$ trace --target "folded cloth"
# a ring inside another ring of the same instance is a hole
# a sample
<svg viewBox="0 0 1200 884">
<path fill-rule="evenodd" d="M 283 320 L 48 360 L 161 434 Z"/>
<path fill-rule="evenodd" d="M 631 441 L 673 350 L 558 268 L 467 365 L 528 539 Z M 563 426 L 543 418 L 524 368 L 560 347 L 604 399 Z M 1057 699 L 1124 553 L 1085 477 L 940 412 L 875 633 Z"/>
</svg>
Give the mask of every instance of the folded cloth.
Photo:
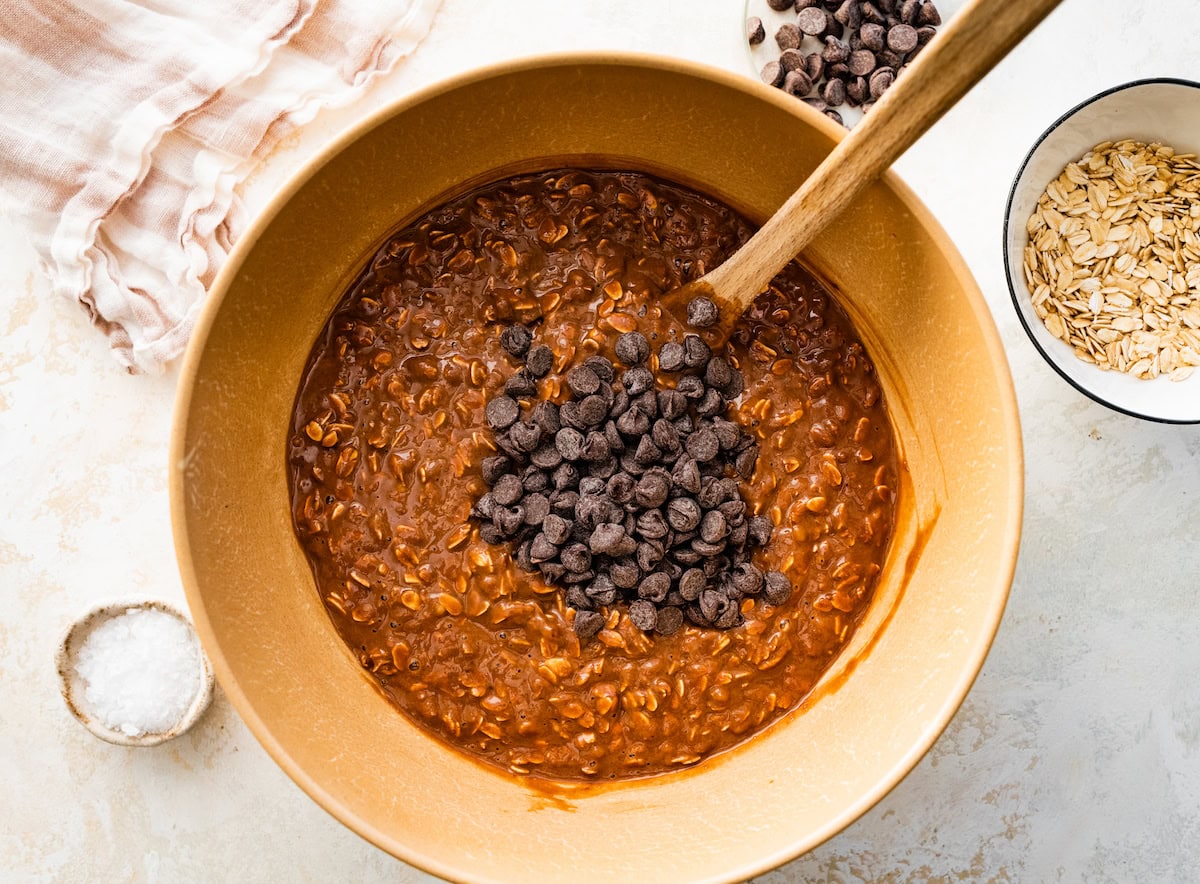
<svg viewBox="0 0 1200 884">
<path fill-rule="evenodd" d="M 0 207 L 16 216 L 27 230 L 58 292 L 78 300 L 109 339 L 116 358 L 131 371 L 157 371 L 183 351 L 205 292 L 237 234 L 238 200 L 235 187 L 280 138 L 327 106 L 352 101 L 375 76 L 390 69 L 426 36 L 439 0 L 0 0 L 0 71 L 7 85 L 0 90 Z"/>
</svg>

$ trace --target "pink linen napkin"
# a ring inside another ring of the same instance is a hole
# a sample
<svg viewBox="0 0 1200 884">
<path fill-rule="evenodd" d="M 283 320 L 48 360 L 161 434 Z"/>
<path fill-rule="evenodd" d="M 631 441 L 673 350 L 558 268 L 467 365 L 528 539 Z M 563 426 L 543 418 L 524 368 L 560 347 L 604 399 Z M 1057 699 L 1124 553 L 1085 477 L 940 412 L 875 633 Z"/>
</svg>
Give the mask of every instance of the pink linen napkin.
<svg viewBox="0 0 1200 884">
<path fill-rule="evenodd" d="M 0 206 L 21 219 L 58 292 L 79 301 L 111 343 L 115 357 L 131 371 L 157 371 L 183 351 L 205 292 L 237 234 L 238 198 L 235 187 L 280 138 L 327 106 L 345 104 L 414 49 L 428 31 L 439 0 L 0 0 Z"/>
</svg>

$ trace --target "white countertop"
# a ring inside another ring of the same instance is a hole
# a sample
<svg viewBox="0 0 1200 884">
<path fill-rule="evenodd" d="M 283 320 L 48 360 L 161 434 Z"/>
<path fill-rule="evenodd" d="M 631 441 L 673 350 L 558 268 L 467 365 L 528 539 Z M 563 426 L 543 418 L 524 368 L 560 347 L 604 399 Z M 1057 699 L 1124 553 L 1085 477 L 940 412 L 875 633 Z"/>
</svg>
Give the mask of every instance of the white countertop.
<svg viewBox="0 0 1200 884">
<path fill-rule="evenodd" d="M 1019 397 L 1027 456 L 1027 502 L 1021 555 L 1007 613 L 988 661 L 961 710 L 931 752 L 891 794 L 845 832 L 761 881 L 982 879 L 1029 880 L 1195 880 L 1200 841 L 1200 428 L 1145 423 L 1107 411 L 1074 391 L 1045 365 L 1022 333 L 1009 300 L 1001 260 L 1001 217 L 1012 176 L 1035 137 L 1062 112 L 1097 91 L 1142 76 L 1200 77 L 1195 0 L 1067 0 L 1047 22 L 901 160 L 898 170 L 946 227 L 976 275 L 1005 341 Z M 250 736 L 219 689 L 210 712 L 188 736 L 154 749 L 124 749 L 98 742 L 70 718 L 58 694 L 52 658 L 59 631 L 90 603 L 120 596 L 148 596 L 182 603 L 169 526 L 166 472 L 167 444 L 177 373 L 135 378 L 120 370 L 77 306 L 52 297 L 21 229 L 0 217 L 0 464 L 8 489 L 0 535 L 0 880 L 303 881 L 433 880 L 379 851 L 338 824 L 291 783 Z M 426 43 L 355 107 L 325 114 L 273 156 L 246 188 L 251 210 L 330 134 L 390 99 L 458 71 L 505 58 L 566 48 L 623 48 L 682 56 L 747 73 L 740 0 L 447 0 Z"/>
</svg>

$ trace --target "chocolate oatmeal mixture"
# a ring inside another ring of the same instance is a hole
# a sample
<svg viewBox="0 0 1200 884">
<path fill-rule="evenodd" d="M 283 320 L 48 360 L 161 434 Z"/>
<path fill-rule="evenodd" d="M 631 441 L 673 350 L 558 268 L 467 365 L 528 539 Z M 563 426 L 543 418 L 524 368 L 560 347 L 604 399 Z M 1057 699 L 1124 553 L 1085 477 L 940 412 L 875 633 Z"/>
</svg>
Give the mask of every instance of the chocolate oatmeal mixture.
<svg viewBox="0 0 1200 884">
<path fill-rule="evenodd" d="M 745 547 L 755 570 L 786 575 L 791 592 L 728 593 L 736 608 L 724 629 L 687 620 L 663 632 L 617 594 L 611 604 L 568 605 L 567 592 L 517 564 L 517 549 L 471 511 L 489 491 L 482 464 L 498 455 L 497 436 L 484 411 L 513 377 L 512 327 L 529 329 L 532 345 L 550 348 L 551 366 L 536 380 L 538 401 L 568 402 L 567 373 L 596 355 L 621 363 L 615 348 L 622 335 L 639 331 L 652 350 L 636 357 L 663 384 L 677 383 L 658 365 L 663 343 L 681 343 L 680 330 L 657 309 L 657 296 L 699 276 L 729 256 L 753 231 L 736 213 L 712 200 L 641 174 L 557 170 L 492 184 L 436 209 L 391 238 L 342 300 L 316 343 L 298 394 L 288 456 L 295 525 L 328 612 L 344 640 L 400 710 L 429 732 L 465 752 L 512 772 L 566 779 L 615 779 L 667 771 L 692 764 L 744 740 L 798 705 L 848 640 L 869 602 L 892 533 L 898 468 L 889 421 L 872 365 L 847 319 L 818 281 L 792 263 L 744 317 L 720 358 L 744 377 L 744 388 L 720 407 L 759 454 L 747 478 L 735 477 L 746 525 L 770 526 L 769 542 Z M 599 615 L 580 636 L 575 619 Z"/>
</svg>

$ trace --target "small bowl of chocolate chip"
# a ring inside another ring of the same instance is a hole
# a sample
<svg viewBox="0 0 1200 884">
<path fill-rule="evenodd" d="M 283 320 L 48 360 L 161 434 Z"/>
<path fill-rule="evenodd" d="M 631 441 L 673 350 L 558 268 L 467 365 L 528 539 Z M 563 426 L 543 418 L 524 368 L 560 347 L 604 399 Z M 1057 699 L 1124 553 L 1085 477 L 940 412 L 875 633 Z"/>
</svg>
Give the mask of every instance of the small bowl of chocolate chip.
<svg viewBox="0 0 1200 884">
<path fill-rule="evenodd" d="M 876 102 L 937 33 L 938 26 L 960 5 L 962 0 L 746 0 L 744 40 L 751 69 L 762 81 L 798 99 L 842 125 L 852 127 Z"/>
</svg>

